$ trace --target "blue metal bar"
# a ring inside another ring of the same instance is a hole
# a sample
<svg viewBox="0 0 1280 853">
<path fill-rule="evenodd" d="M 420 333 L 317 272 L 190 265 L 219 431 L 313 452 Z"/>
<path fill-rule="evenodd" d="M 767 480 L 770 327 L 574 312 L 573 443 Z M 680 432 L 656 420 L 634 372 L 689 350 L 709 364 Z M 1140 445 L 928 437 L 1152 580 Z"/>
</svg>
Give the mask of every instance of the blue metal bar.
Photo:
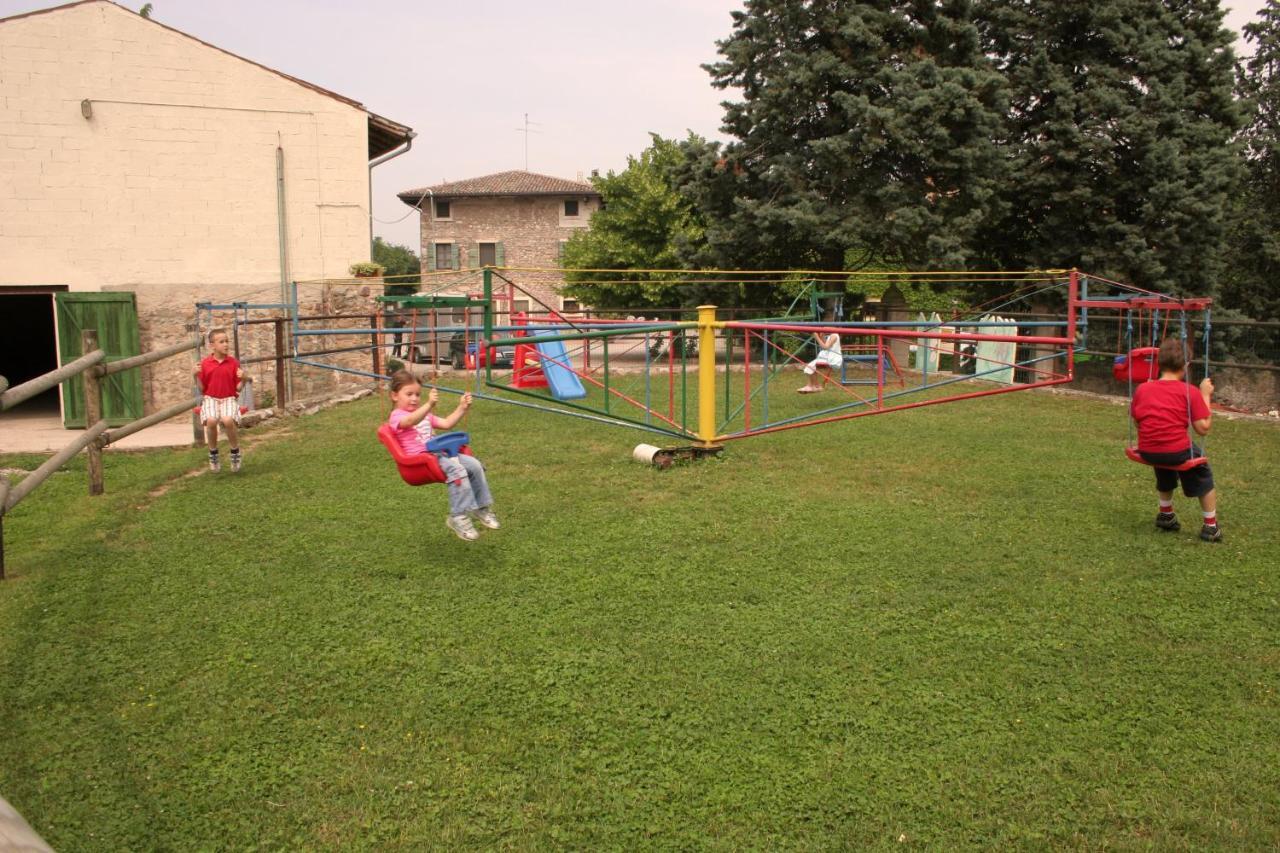
<svg viewBox="0 0 1280 853">
<path fill-rule="evenodd" d="M 312 361 L 301 357 L 293 357 L 294 363 L 334 370 L 339 372 L 361 376 L 385 381 L 388 377 L 367 371 L 335 365 Z"/>
<path fill-rule="evenodd" d="M 483 330 L 481 326 L 420 326 L 416 327 L 384 327 L 383 333 L 419 331 L 434 331 L 440 334 L 473 333 L 479 336 Z M 667 327 L 655 327 L 652 323 L 633 327 L 614 324 L 600 324 L 599 331 L 617 331 L 618 336 L 634 335 L 645 329 L 656 331 L 667 330 Z M 318 336 L 338 334 L 361 333 L 368 334 L 369 330 L 366 326 L 358 328 L 336 328 L 299 330 L 296 334 L 300 336 L 314 335 Z M 505 332 L 543 328 L 531 326 L 494 326 L 494 332 Z M 565 327 L 545 327 L 551 330 L 548 334 L 553 334 L 566 328 Z M 504 346 L 520 342 L 519 338 L 502 342 Z M 563 339 L 572 340 L 576 332 L 567 332 Z M 680 328 L 673 323 L 669 329 Z"/>
<path fill-rule="evenodd" d="M 195 307 L 211 310 L 270 310 L 275 309 L 282 310 L 289 309 L 291 306 L 287 303 L 248 303 L 244 302 L 220 303 L 198 302 Z"/>
<path fill-rule="evenodd" d="M 1081 345 L 1087 348 L 1089 307 L 1081 307 L 1077 325 L 1080 335 Z M 1079 277 L 1080 295 L 1080 301 L 1085 302 L 1089 301 L 1088 284 L 1088 276 L 1082 275 Z"/>
</svg>

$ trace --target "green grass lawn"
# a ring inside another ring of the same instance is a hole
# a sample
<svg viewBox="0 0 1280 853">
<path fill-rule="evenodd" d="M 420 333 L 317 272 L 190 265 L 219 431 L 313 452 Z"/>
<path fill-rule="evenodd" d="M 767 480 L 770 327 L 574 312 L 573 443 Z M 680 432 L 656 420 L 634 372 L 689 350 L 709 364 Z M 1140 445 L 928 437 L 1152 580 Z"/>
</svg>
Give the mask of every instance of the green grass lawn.
<svg viewBox="0 0 1280 853">
<path fill-rule="evenodd" d="M 1208 445 L 1219 480 L 1225 544 L 1200 543 L 1194 501 L 1178 497 L 1182 533 L 1157 534 L 1151 471 L 1123 459 L 1124 409 L 1087 399 L 1026 392 L 737 441 L 721 459 L 661 472 L 629 461 L 630 448 L 652 436 L 482 401 L 464 423 L 489 470 L 504 528 L 467 545 L 444 529 L 445 489 L 404 487 L 373 434 L 384 403 L 369 399 L 257 434 L 241 474 L 183 476 L 204 464 L 199 450 L 107 455 L 105 497 L 88 499 L 81 459 L 4 519 L 9 579 L 0 584 L 0 790 L 58 850 L 268 848 L 817 849 L 874 847 L 1273 848 L 1280 843 L 1280 583 L 1277 579 L 1280 428 L 1220 418 Z M 818 405 L 821 399 L 779 396 L 778 406 Z M 31 458 L 2 457 L 0 467 L 33 467 Z"/>
</svg>

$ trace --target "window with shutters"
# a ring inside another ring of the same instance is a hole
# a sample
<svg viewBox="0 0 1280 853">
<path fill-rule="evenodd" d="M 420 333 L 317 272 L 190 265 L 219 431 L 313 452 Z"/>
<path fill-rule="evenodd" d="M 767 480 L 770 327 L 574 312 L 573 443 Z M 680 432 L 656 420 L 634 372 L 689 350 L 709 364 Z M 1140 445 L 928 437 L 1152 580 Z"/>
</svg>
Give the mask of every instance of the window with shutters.
<svg viewBox="0 0 1280 853">
<path fill-rule="evenodd" d="M 434 269 L 439 270 L 453 269 L 453 259 L 454 245 L 451 243 L 442 243 L 436 242 L 435 246 Z"/>
</svg>

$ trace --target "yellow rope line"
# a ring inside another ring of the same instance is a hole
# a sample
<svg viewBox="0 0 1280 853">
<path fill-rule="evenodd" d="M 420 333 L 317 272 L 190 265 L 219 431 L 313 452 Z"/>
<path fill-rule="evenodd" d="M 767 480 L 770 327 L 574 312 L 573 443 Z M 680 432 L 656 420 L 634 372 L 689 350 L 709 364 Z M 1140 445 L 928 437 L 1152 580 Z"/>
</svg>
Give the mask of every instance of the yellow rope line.
<svg viewBox="0 0 1280 853">
<path fill-rule="evenodd" d="M 1032 274 L 1055 278 L 1068 274 L 1070 269 L 1048 269 L 1013 271 L 843 271 L 821 270 L 737 270 L 703 269 L 686 270 L 674 269 L 638 269 L 516 267 L 493 267 L 502 271 L 560 273 L 572 272 L 595 273 L 653 273 L 691 275 L 705 274 L 748 275 L 850 277 L 959 277 L 972 277 L 989 276 L 1001 278 L 1026 278 Z"/>
<path fill-rule="evenodd" d="M 440 278 L 448 276 L 457 276 L 472 275 L 482 271 L 482 268 L 467 268 L 455 270 L 435 270 L 418 273 L 411 273 L 393 276 L 368 277 L 326 278 L 304 280 L 300 279 L 295 281 L 296 284 L 331 284 L 360 283 L 375 286 L 386 286 L 387 280 L 412 277 L 429 278 Z"/>
</svg>

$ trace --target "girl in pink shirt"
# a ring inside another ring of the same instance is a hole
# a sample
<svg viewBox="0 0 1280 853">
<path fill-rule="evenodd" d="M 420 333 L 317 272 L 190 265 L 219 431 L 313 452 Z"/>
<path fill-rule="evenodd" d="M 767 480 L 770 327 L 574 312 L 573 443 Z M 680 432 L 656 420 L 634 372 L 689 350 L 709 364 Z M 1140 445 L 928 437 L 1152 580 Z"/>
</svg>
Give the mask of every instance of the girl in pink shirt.
<svg viewBox="0 0 1280 853">
<path fill-rule="evenodd" d="M 421 403 L 421 384 L 410 372 L 401 369 L 391 376 L 391 395 L 394 407 L 388 419 L 398 441 L 407 454 L 429 453 L 426 444 L 432 437 L 434 429 L 449 430 L 459 422 L 468 410 L 472 401 L 471 393 L 464 393 L 457 407 L 449 415 L 442 417 L 432 414 L 439 397 L 437 389 L 429 389 L 426 404 Z M 489 529 L 499 529 L 500 524 L 492 508 L 492 502 L 483 465 L 472 456 L 461 454 L 450 456 L 444 453 L 436 453 L 437 461 L 447 477 L 450 511 L 445 524 L 457 535 L 468 542 L 479 538 L 473 519 Z"/>
</svg>

